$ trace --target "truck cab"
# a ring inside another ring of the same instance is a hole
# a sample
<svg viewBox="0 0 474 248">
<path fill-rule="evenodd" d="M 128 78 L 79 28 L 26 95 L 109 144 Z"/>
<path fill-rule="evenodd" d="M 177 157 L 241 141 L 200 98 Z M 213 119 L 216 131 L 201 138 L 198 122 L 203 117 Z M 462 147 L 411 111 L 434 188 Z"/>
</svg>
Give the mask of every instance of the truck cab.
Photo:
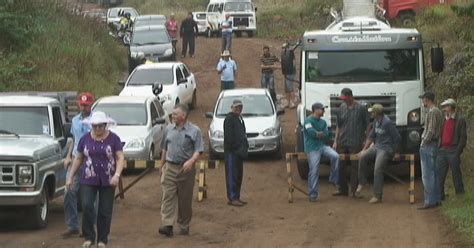
<svg viewBox="0 0 474 248">
<path fill-rule="evenodd" d="M 66 118 L 64 105 L 54 98 L 38 96 L 0 96 L 0 209 L 16 209 L 23 206 L 28 212 L 28 219 L 34 228 L 41 228 L 47 225 L 50 200 L 63 194 L 65 189 L 66 172 L 62 163 L 67 153 L 68 140 L 66 135 L 70 132 L 65 126 Z"/>
<path fill-rule="evenodd" d="M 220 24 L 224 21 L 227 14 L 230 15 L 230 19 L 232 23 L 233 32 L 239 37 L 243 32 L 247 33 L 248 37 L 253 37 L 253 36 L 257 29 L 256 24 L 256 12 L 257 8 L 255 8 L 251 0 L 210 0 L 210 1 L 206 8 L 208 25 L 207 36 L 210 37 L 220 33 Z"/>
<path fill-rule="evenodd" d="M 424 8 L 432 5 L 441 4 L 448 4 L 452 2 L 452 0 L 379 0 L 379 6 L 386 10 L 385 17 L 390 20 L 398 18 L 404 25 L 408 25 L 413 24 L 415 20 L 415 16 L 418 11 Z"/>
</svg>

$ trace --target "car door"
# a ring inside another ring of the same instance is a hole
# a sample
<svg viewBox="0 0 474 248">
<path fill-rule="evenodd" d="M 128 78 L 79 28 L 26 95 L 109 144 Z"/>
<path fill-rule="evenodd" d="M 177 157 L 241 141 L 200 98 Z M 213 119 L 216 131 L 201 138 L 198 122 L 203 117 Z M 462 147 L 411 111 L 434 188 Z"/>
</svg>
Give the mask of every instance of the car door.
<svg viewBox="0 0 474 248">
<path fill-rule="evenodd" d="M 161 152 L 161 143 L 163 130 L 164 128 L 162 124 L 155 124 L 154 126 L 154 121 L 155 121 L 160 118 L 159 114 L 154 102 L 150 100 L 149 105 L 150 110 L 151 126 L 151 133 L 153 141 L 154 147 L 154 152 L 155 156 Z"/>
<path fill-rule="evenodd" d="M 176 66 L 175 67 L 175 71 L 177 86 L 178 90 L 177 91 L 180 104 L 181 103 L 186 103 L 189 101 L 188 98 L 188 83 L 182 72 L 181 67 L 182 66 L 178 65 Z"/>
<path fill-rule="evenodd" d="M 193 74 L 189 72 L 189 70 L 185 64 L 181 64 L 181 67 L 183 74 L 187 81 L 187 96 L 189 97 L 187 102 L 191 103 L 193 96 L 194 90 L 196 89 L 196 85 L 194 76 Z"/>
</svg>

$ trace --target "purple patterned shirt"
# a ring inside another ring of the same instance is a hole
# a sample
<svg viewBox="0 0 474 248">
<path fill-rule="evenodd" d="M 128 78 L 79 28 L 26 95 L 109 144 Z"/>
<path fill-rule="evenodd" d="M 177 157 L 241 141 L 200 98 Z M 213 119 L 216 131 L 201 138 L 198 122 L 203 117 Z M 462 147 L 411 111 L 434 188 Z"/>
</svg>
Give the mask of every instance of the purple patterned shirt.
<svg viewBox="0 0 474 248">
<path fill-rule="evenodd" d="M 115 155 L 117 151 L 122 151 L 122 146 L 120 138 L 114 133 L 110 132 L 106 139 L 102 141 L 95 141 L 91 136 L 90 131 L 80 139 L 78 146 L 78 152 L 82 153 L 84 158 L 80 169 L 81 173 L 80 184 L 98 186 L 110 186 L 110 179 L 114 176 L 116 168 L 116 162 Z"/>
</svg>

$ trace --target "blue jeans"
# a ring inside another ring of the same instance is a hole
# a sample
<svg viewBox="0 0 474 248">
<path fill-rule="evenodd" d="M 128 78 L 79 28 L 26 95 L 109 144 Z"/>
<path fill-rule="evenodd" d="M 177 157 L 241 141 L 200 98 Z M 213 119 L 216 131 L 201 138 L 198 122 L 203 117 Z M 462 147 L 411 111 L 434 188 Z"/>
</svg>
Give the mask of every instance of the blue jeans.
<svg viewBox="0 0 474 248">
<path fill-rule="evenodd" d="M 228 33 L 229 32 L 225 32 L 223 33 L 222 34 L 222 53 L 225 50 L 229 50 L 229 52 L 231 51 L 232 37 L 232 32 Z"/>
<path fill-rule="evenodd" d="M 439 178 L 438 173 L 436 166 L 436 160 L 438 149 L 437 142 L 432 142 L 420 147 L 420 157 L 422 176 L 422 180 L 424 188 L 424 201 L 425 205 L 430 205 L 437 204 L 440 200 Z"/>
<path fill-rule="evenodd" d="M 309 165 L 308 184 L 309 193 L 309 197 L 313 199 L 317 199 L 318 195 L 319 181 L 319 169 L 321 156 L 327 156 L 330 160 L 331 166 L 329 178 L 329 182 L 337 185 L 339 177 L 338 171 L 339 173 L 339 154 L 329 146 L 325 145 L 316 151 L 312 151 L 307 153 L 307 157 Z"/>
<path fill-rule="evenodd" d="M 79 181 L 80 177 L 80 173 L 76 173 L 73 179 L 71 190 L 66 189 L 64 199 L 64 207 L 65 221 L 67 228 L 67 230 L 72 231 L 79 231 L 78 208 L 77 210 L 78 205 L 79 193 L 80 186 Z M 68 176 L 70 172 L 71 166 L 69 166 L 67 172 L 66 176 Z"/>
<path fill-rule="evenodd" d="M 274 76 L 273 72 L 262 72 L 261 79 L 261 86 L 262 88 L 266 88 L 269 90 L 273 101 L 276 102 L 276 96 L 274 80 Z"/>
<path fill-rule="evenodd" d="M 234 81 L 221 81 L 221 91 L 224 90 L 229 89 L 233 89 L 235 88 L 235 84 Z"/>
<path fill-rule="evenodd" d="M 97 237 L 97 241 L 107 244 L 108 240 L 108 233 L 109 235 L 112 216 L 113 206 L 115 194 L 115 188 L 108 186 L 101 186 L 81 185 L 83 214 L 82 227 L 82 232 L 85 239 L 95 243 Z M 95 215 L 96 207 L 95 209 L 94 203 L 96 200 L 98 194 L 98 198 L 97 205 L 98 203 L 97 222 L 97 235 L 96 234 L 94 226 L 96 220 Z"/>
<path fill-rule="evenodd" d="M 369 161 L 375 159 L 374 170 L 374 175 L 373 196 L 379 199 L 382 199 L 383 195 L 384 173 L 384 169 L 386 165 L 394 156 L 393 152 L 386 151 L 381 149 L 373 146 L 364 151 L 361 155 L 359 162 L 359 185 L 367 185 L 367 173 Z"/>
</svg>

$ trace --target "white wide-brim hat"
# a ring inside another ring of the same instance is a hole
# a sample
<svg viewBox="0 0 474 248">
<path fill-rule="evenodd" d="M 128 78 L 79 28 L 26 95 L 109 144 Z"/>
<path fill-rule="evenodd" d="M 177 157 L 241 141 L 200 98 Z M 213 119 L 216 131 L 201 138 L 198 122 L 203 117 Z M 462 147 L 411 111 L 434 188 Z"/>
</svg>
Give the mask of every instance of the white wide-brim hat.
<svg viewBox="0 0 474 248">
<path fill-rule="evenodd" d="M 92 125 L 101 124 L 116 125 L 116 121 L 111 118 L 101 111 L 96 111 L 92 112 L 91 116 L 83 120 L 82 122 L 86 124 Z"/>
</svg>

